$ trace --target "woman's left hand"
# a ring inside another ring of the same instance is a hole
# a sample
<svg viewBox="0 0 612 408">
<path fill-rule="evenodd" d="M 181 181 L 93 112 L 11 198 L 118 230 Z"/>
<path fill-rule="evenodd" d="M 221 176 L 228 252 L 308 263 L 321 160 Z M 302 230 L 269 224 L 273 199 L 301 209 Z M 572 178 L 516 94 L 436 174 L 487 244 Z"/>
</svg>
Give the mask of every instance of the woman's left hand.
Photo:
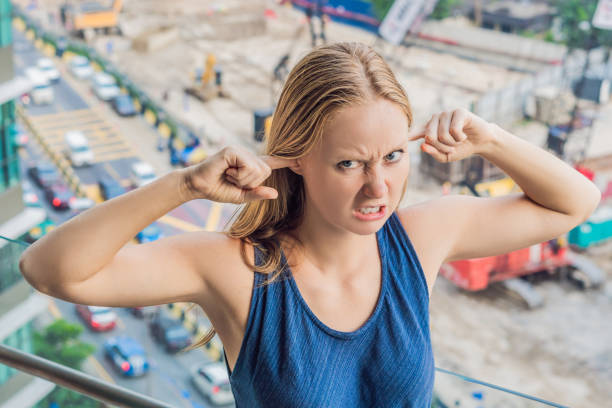
<svg viewBox="0 0 612 408">
<path fill-rule="evenodd" d="M 425 126 L 409 132 L 409 140 L 425 139 L 420 148 L 440 162 L 451 162 L 461 160 L 474 154 L 482 153 L 495 137 L 493 124 L 462 108 L 450 111 L 444 111 L 433 115 Z"/>
</svg>

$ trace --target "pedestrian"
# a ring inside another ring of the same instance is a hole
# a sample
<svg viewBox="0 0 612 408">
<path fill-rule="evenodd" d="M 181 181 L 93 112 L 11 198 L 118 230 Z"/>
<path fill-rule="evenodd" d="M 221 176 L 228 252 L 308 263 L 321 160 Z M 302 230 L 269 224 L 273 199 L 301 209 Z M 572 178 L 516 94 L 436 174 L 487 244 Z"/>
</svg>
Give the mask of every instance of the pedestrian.
<svg viewBox="0 0 612 408">
<path fill-rule="evenodd" d="M 40 292 L 75 303 L 117 307 L 130 307 L 188 301 L 202 307 L 223 343 L 232 389 L 238 407 L 430 407 L 435 366 L 429 331 L 428 301 L 440 266 L 447 261 L 500 254 L 557 237 L 585 220 L 598 204 L 601 194 L 594 184 L 558 158 L 462 108 L 434 114 L 426 124 L 415 125 L 408 96 L 386 63 L 371 47 L 358 43 L 336 43 L 312 49 L 290 72 L 275 110 L 264 157 L 240 148 L 225 148 L 197 165 L 173 171 L 144 186 L 89 209 L 50 232 L 27 249 L 20 260 L 21 273 Z M 477 154 L 496 164 L 521 187 L 523 193 L 497 198 L 450 195 L 398 209 L 408 181 L 410 165 L 408 145 L 420 142 L 422 150 L 440 162 L 452 162 Z M 227 232 L 191 232 L 140 245 L 129 245 L 136 233 L 177 206 L 194 199 L 245 204 Z M 210 341 L 212 332 L 196 345 Z"/>
</svg>

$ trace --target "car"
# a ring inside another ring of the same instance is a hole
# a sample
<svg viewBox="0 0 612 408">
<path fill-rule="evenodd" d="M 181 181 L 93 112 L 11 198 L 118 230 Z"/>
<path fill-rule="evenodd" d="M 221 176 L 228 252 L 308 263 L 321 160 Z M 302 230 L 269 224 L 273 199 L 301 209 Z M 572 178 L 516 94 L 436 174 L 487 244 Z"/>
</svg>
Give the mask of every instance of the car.
<svg viewBox="0 0 612 408">
<path fill-rule="evenodd" d="M 214 404 L 223 405 L 233 403 L 234 399 L 226 368 L 223 363 L 215 362 L 203 362 L 192 365 L 190 369 L 190 377 L 192 382 L 197 389 Z"/>
<path fill-rule="evenodd" d="M 113 365 L 122 375 L 134 377 L 145 375 L 149 370 L 149 364 L 147 356 L 141 344 L 134 338 L 127 336 L 117 336 L 107 339 L 104 343 L 104 356 L 111 361 Z"/>
<path fill-rule="evenodd" d="M 94 160 L 94 155 L 89 146 L 88 138 L 81 131 L 75 130 L 65 132 L 65 140 L 67 148 L 66 155 L 74 167 L 79 167 L 93 164 Z"/>
<path fill-rule="evenodd" d="M 130 96 L 126 94 L 120 94 L 111 100 L 111 104 L 112 108 L 121 116 L 134 116 L 138 113 Z"/>
<path fill-rule="evenodd" d="M 116 180 L 109 176 L 107 177 L 102 177 L 98 179 L 98 184 L 100 191 L 101 195 L 104 200 L 108 200 L 118 196 L 126 192 L 125 188 Z"/>
<path fill-rule="evenodd" d="M 85 321 L 89 328 L 95 331 L 105 331 L 112 330 L 116 325 L 117 314 L 110 307 L 106 307 L 83 305 L 77 304 L 75 308 L 80 317 Z"/>
<path fill-rule="evenodd" d="M 69 206 L 70 210 L 71 210 L 78 213 L 86 210 L 93 207 L 96 203 L 91 199 L 87 197 L 76 197 L 75 199 L 70 202 L 69 201 Z"/>
<path fill-rule="evenodd" d="M 21 181 L 22 193 L 22 200 L 25 206 L 32 207 L 41 208 L 42 206 L 38 196 L 35 191 L 31 183 L 28 180 L 24 179 Z"/>
<path fill-rule="evenodd" d="M 53 61 L 49 58 L 39 58 L 37 61 L 36 66 L 48 79 L 51 82 L 58 82 L 60 79 L 60 73 L 56 67 Z"/>
<path fill-rule="evenodd" d="M 153 223 L 146 227 L 136 235 L 136 239 L 141 243 L 151 242 L 159 239 L 164 236 L 162 230 L 156 222 Z"/>
<path fill-rule="evenodd" d="M 143 306 L 141 307 L 133 307 L 129 308 L 130 312 L 135 316 L 141 318 L 145 318 L 152 317 L 159 313 L 160 313 L 160 306 Z"/>
<path fill-rule="evenodd" d="M 54 92 L 47 75 L 35 67 L 30 67 L 25 70 L 25 74 L 32 86 L 32 88 L 29 94 L 35 105 L 45 105 L 52 104 L 54 100 Z"/>
<path fill-rule="evenodd" d="M 185 328 L 180 321 L 172 318 L 166 314 L 162 313 L 157 313 L 148 325 L 153 338 L 164 346 L 167 352 L 175 352 L 191 345 L 191 335 Z"/>
<path fill-rule="evenodd" d="M 59 174 L 54 166 L 48 163 L 40 163 L 35 165 L 28 168 L 27 173 L 32 179 L 38 187 L 42 188 L 46 188 L 60 180 Z"/>
<path fill-rule="evenodd" d="M 106 73 L 96 73 L 93 78 L 93 91 L 98 97 L 104 101 L 109 101 L 111 100 L 120 94 L 120 90 L 116 83 L 114 77 Z"/>
<path fill-rule="evenodd" d="M 77 55 L 70 59 L 69 66 L 70 71 L 76 78 L 81 79 L 87 79 L 91 77 L 94 73 L 93 67 L 91 66 L 87 57 L 79 55 Z"/>
<path fill-rule="evenodd" d="M 70 206 L 70 202 L 76 200 L 73 193 L 68 186 L 60 182 L 57 182 L 45 188 L 45 198 L 54 209 L 59 210 L 68 210 Z"/>
<path fill-rule="evenodd" d="M 157 177 L 153 168 L 150 164 L 145 162 L 140 161 L 132 163 L 130 170 L 130 179 L 134 187 L 140 187 L 154 181 Z"/>
</svg>

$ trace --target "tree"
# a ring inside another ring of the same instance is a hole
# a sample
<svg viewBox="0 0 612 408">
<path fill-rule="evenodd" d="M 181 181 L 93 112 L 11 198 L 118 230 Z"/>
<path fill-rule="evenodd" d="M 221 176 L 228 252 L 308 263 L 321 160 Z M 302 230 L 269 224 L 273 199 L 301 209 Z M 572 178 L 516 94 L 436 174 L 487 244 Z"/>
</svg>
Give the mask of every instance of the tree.
<svg viewBox="0 0 612 408">
<path fill-rule="evenodd" d="M 556 5 L 560 22 L 560 30 L 563 38 L 563 42 L 570 48 L 586 48 L 599 45 L 608 47 L 612 46 L 612 31 L 598 29 L 589 25 L 586 30 L 581 29 L 581 23 L 591 23 L 598 1 L 590 0 L 557 0 Z M 595 44 L 590 44 L 592 38 Z"/>
<path fill-rule="evenodd" d="M 88 356 L 92 354 L 96 349 L 94 345 L 80 341 L 78 338 L 84 329 L 82 325 L 70 323 L 63 319 L 57 319 L 42 331 L 33 333 L 33 348 L 34 354 L 63 365 L 76 369 L 80 369 L 82 364 Z M 102 408 L 103 404 L 88 397 L 68 389 L 58 387 L 41 401 L 37 406 L 46 408 L 52 406 L 58 406 L 62 408 Z"/>
<path fill-rule="evenodd" d="M 439 0 L 436 5 L 431 15 L 432 19 L 440 20 L 451 16 L 454 9 L 461 5 L 463 2 L 463 0 Z"/>
</svg>

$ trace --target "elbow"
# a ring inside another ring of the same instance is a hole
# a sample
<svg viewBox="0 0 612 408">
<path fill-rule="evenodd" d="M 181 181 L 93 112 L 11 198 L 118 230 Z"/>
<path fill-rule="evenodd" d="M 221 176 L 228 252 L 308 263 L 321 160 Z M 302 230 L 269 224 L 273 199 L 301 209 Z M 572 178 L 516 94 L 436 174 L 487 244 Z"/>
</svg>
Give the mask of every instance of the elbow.
<svg viewBox="0 0 612 408">
<path fill-rule="evenodd" d="M 33 264 L 32 256 L 29 252 L 29 247 L 21 255 L 19 261 L 19 269 L 22 275 L 27 282 L 34 288 L 40 292 L 47 293 L 47 291 L 44 286 L 40 283 L 40 279 L 36 278 L 35 268 Z"/>
<path fill-rule="evenodd" d="M 592 193 L 588 195 L 588 199 L 586 196 L 584 199 L 585 206 L 583 211 L 581 212 L 580 217 L 578 224 L 581 224 L 587 221 L 588 219 L 597 208 L 601 201 L 602 197 L 602 193 L 593 183 Z"/>
</svg>

